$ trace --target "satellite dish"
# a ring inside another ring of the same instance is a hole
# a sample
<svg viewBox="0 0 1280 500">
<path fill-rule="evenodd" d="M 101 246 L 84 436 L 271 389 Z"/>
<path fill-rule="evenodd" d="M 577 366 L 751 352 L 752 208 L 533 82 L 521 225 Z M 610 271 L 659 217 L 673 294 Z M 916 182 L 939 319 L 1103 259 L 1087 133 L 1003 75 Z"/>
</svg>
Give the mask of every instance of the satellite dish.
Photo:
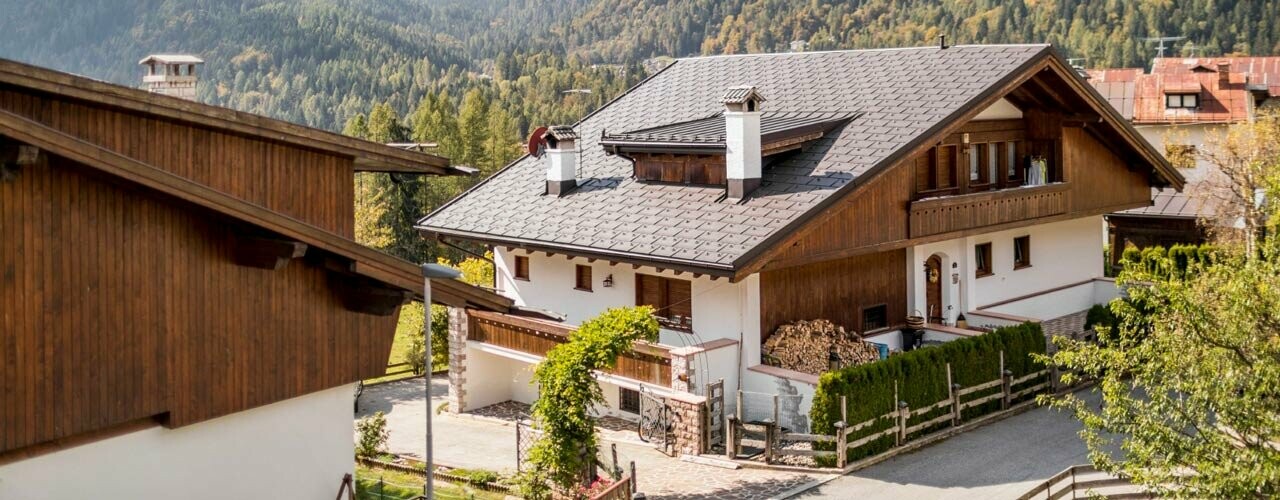
<svg viewBox="0 0 1280 500">
<path fill-rule="evenodd" d="M 532 133 L 528 141 L 527 148 L 527 153 L 532 156 L 539 158 L 543 155 L 545 149 L 546 143 L 543 137 L 547 131 L 547 127 L 543 126 L 535 129 Z"/>
</svg>

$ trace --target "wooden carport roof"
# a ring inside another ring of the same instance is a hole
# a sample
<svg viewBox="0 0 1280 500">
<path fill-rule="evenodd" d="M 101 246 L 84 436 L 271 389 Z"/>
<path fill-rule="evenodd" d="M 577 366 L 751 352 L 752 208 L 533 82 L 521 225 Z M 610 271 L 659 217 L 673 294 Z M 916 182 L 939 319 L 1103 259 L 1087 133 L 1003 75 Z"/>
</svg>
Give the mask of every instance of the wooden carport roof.
<svg viewBox="0 0 1280 500">
<path fill-rule="evenodd" d="M 66 97 L 143 113 L 163 118 L 271 140 L 353 158 L 357 170 L 367 171 L 449 175 L 471 175 L 471 170 L 452 166 L 447 158 L 411 150 L 393 147 L 262 116 L 118 85 L 0 58 L 0 84 L 8 84 Z"/>
</svg>

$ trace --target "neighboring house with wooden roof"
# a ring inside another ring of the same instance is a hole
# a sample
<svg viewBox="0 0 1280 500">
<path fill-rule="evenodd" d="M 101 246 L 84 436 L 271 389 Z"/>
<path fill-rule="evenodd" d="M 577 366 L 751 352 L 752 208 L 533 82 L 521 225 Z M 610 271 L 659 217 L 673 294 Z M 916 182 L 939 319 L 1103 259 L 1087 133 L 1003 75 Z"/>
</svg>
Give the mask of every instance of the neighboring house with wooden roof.
<svg viewBox="0 0 1280 500">
<path fill-rule="evenodd" d="M 493 246 L 499 291 L 519 304 L 563 314 L 564 325 L 511 321 L 487 312 L 470 318 L 452 390 L 461 409 L 532 397 L 527 370 L 564 331 L 612 306 L 654 305 L 663 328 L 660 342 L 603 377 L 613 413 L 633 412 L 636 387 L 672 395 L 703 392 L 703 384 L 723 378 L 727 388 L 769 393 L 791 385 L 805 401 L 782 418 L 803 419 L 817 377 L 766 366 L 761 344 L 779 325 L 821 317 L 897 349 L 906 317 L 914 311 L 929 318 L 927 340 L 978 334 L 951 326 L 963 312 L 971 325 L 994 325 L 1073 314 L 1115 294 L 1113 284 L 1102 280 L 1102 214 L 1149 205 L 1152 186 L 1182 187 L 1182 177 L 1047 45 L 990 45 L 701 57 L 679 60 L 577 123 L 573 148 L 523 157 L 419 222 L 427 236 Z"/>
<path fill-rule="evenodd" d="M 1231 124 L 1252 121 L 1262 107 L 1280 98 L 1280 57 L 1219 57 L 1215 58 L 1156 58 L 1149 74 L 1138 68 L 1088 70 L 1089 81 L 1149 142 L 1168 155 L 1187 155 L 1205 147 L 1207 139 L 1223 134 Z M 1214 167 L 1199 159 L 1180 168 L 1190 187 L 1186 190 L 1154 189 L 1152 206 L 1118 212 L 1107 217 L 1112 251 L 1112 265 L 1117 264 L 1123 248 L 1130 245 L 1140 247 L 1204 242 L 1206 235 L 1200 220 L 1217 216 L 1220 200 L 1196 194 L 1210 188 L 1208 183 L 1201 183 Z"/>
<path fill-rule="evenodd" d="M 330 498 L 353 467 L 351 415 L 355 383 L 384 373 L 401 305 L 422 292 L 420 267 L 353 242 L 353 175 L 362 170 L 438 175 L 460 174 L 445 158 L 384 146 L 257 116 L 0 59 L 0 306 L 0 498 Z M 434 300 L 454 306 L 509 313 L 513 300 L 460 282 L 436 282 Z"/>
</svg>

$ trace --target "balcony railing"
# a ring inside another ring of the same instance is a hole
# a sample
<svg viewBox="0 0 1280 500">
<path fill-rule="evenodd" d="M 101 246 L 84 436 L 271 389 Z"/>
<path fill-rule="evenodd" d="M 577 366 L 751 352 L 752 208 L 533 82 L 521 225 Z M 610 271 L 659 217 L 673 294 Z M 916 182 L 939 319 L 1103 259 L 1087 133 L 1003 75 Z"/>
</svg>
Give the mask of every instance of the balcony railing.
<svg viewBox="0 0 1280 500">
<path fill-rule="evenodd" d="M 1066 193 L 1069 187 L 1067 183 L 1055 183 L 1040 186 L 1016 188 L 926 199 L 912 202 L 910 206 L 910 233 L 913 238 L 959 231 L 1063 214 L 1068 211 Z"/>
<path fill-rule="evenodd" d="M 559 323 L 485 311 L 469 310 L 470 320 L 468 339 L 533 355 L 545 357 L 548 351 L 558 345 L 567 342 L 573 327 Z M 668 347 L 645 342 L 637 342 L 631 351 L 620 356 L 615 367 L 609 373 L 634 380 L 666 387 L 671 387 L 671 356 Z"/>
</svg>

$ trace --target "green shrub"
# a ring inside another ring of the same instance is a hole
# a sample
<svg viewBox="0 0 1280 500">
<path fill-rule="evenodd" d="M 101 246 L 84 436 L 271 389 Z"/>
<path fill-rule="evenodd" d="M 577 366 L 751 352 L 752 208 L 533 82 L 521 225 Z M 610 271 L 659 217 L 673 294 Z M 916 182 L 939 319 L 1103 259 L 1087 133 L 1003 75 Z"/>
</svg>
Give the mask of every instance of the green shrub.
<svg viewBox="0 0 1280 500">
<path fill-rule="evenodd" d="M 359 435 L 355 450 L 357 457 L 374 458 L 381 454 L 389 435 L 384 414 L 380 411 L 370 416 L 361 419 L 356 425 L 356 429 Z"/>
<path fill-rule="evenodd" d="M 475 482 L 482 483 L 490 483 L 498 481 L 501 477 L 497 472 L 483 469 L 470 469 L 461 468 L 449 470 L 449 474 Z"/>
<path fill-rule="evenodd" d="M 1141 261 L 1142 253 L 1137 247 L 1131 246 L 1127 246 L 1123 251 L 1121 255 L 1121 264 L 1136 264 Z"/>
<path fill-rule="evenodd" d="M 1000 328 L 990 333 L 895 355 L 883 360 L 826 373 L 821 376 L 816 390 L 810 415 L 815 433 L 834 434 L 836 422 L 841 419 L 840 396 L 846 396 L 847 425 L 855 425 L 896 409 L 894 397 L 896 383 L 899 400 L 904 401 L 912 408 L 919 408 L 947 399 L 949 393 L 946 384 L 946 364 L 951 363 L 953 382 L 967 388 L 999 378 L 1000 353 L 1004 351 L 1005 367 L 1016 378 L 1041 369 L 1030 355 L 1045 353 L 1045 338 L 1038 322 Z M 853 460 L 883 452 L 894 445 L 894 437 L 890 435 L 852 451 L 848 458 Z M 896 423 L 891 419 L 882 420 L 849 436 L 850 441 L 890 428 Z M 968 419 L 998 410 L 1001 404 L 997 400 L 965 411 L 962 417 Z M 912 418 L 908 424 L 913 425 L 945 414 L 950 409 L 944 408 Z M 999 387 L 966 396 L 971 399 L 999 391 Z M 833 449 L 831 443 L 825 443 L 825 449 Z"/>
<path fill-rule="evenodd" d="M 1102 304 L 1096 304 L 1088 310 L 1084 327 L 1086 331 L 1096 326 L 1100 326 L 1109 328 L 1114 327 L 1117 323 L 1117 319 L 1108 305 Z"/>
</svg>

